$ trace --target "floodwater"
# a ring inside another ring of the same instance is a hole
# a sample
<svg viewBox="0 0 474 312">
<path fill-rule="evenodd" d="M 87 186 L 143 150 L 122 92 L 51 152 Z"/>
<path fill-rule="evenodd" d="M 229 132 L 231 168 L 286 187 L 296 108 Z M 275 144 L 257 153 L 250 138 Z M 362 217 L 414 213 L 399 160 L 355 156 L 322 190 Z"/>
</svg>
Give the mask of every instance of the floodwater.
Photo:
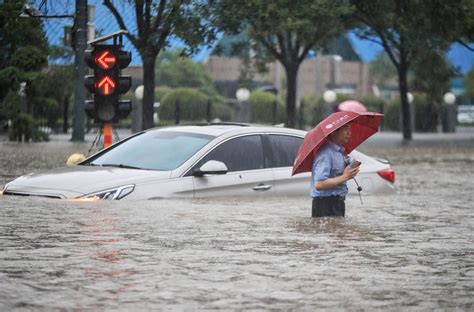
<svg viewBox="0 0 474 312">
<path fill-rule="evenodd" d="M 397 194 L 389 196 L 365 196 L 363 206 L 357 196 L 350 196 L 346 203 L 346 218 L 324 219 L 310 219 L 310 200 L 306 198 L 276 198 L 256 201 L 233 198 L 222 200 L 165 200 L 134 202 L 105 202 L 83 203 L 34 198 L 0 197 L 0 311 L 23 310 L 267 310 L 397 310 L 401 308 L 412 310 L 472 310 L 474 303 L 474 216 L 473 209 L 474 141 L 414 144 L 408 146 L 368 144 L 360 150 L 372 155 L 390 159 L 397 174 Z M 89 149 L 86 144 L 57 143 L 21 144 L 2 142 L 0 146 L 0 186 L 17 175 L 34 170 L 57 166 L 73 151 Z"/>
</svg>

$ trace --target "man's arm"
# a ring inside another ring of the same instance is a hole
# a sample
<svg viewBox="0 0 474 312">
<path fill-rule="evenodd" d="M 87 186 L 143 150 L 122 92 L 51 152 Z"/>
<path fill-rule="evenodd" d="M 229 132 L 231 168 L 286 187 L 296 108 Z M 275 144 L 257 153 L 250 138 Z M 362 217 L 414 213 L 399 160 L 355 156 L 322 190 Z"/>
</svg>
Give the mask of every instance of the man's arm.
<svg viewBox="0 0 474 312">
<path fill-rule="evenodd" d="M 314 186 L 317 190 L 326 190 L 331 189 L 339 185 L 356 176 L 360 170 L 359 167 L 353 168 L 351 169 L 348 165 L 344 170 L 343 174 L 337 177 L 332 178 L 328 178 L 322 181 L 317 181 Z"/>
</svg>

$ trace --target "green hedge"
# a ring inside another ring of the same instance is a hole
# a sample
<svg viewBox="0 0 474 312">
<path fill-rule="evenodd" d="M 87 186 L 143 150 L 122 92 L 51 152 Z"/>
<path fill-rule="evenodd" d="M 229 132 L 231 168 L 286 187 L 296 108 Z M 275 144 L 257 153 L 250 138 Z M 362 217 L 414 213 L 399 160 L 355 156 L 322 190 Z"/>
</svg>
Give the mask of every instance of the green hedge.
<svg viewBox="0 0 474 312">
<path fill-rule="evenodd" d="M 400 103 L 399 99 L 395 99 L 393 100 L 385 103 L 384 107 L 383 130 L 399 131 L 400 129 L 400 122 L 399 118 L 400 112 Z"/>
<path fill-rule="evenodd" d="M 310 127 L 313 127 L 323 120 L 325 116 L 325 111 L 324 107 L 325 103 L 322 97 L 311 96 L 309 97 L 305 97 L 302 99 L 303 111 L 303 120 L 304 124 Z M 332 111 L 332 108 L 326 108 L 329 109 Z"/>
<path fill-rule="evenodd" d="M 373 96 L 364 96 L 366 97 L 362 97 L 359 101 L 366 107 L 368 111 L 373 112 L 380 113 L 384 114 L 384 108 L 386 101 L 381 98 L 380 98 Z"/>
<path fill-rule="evenodd" d="M 415 105 L 415 127 L 416 131 L 423 132 L 436 132 L 438 123 L 439 114 L 439 110 L 438 106 L 433 103 L 429 101 L 428 97 L 424 95 L 415 95 L 413 104 Z"/>
<path fill-rule="evenodd" d="M 273 107 L 276 102 L 276 116 L 275 124 L 277 124 L 285 122 L 286 114 L 285 106 L 278 97 L 271 93 L 263 91 L 258 90 L 252 92 L 249 99 L 251 114 L 251 123 L 272 124 L 273 122 Z"/>
<path fill-rule="evenodd" d="M 155 101 L 160 102 L 161 102 L 164 97 L 170 92 L 173 91 L 173 88 L 165 86 L 160 86 L 162 87 L 155 87 L 154 92 Z"/>
<path fill-rule="evenodd" d="M 227 104 L 224 103 L 222 99 L 218 100 L 214 98 L 214 102 L 211 98 L 212 103 L 211 110 L 211 120 L 215 118 L 217 118 L 221 120 L 222 121 L 231 121 L 233 112 L 232 108 Z"/>
<path fill-rule="evenodd" d="M 323 120 L 326 116 L 334 111 L 336 106 L 340 103 L 347 100 L 353 100 L 355 97 L 345 94 L 338 93 L 335 102 L 331 104 L 326 104 L 322 96 L 312 96 L 306 97 L 302 99 L 303 111 L 303 120 L 306 126 L 313 127 Z"/>
<path fill-rule="evenodd" d="M 439 113 L 439 109 L 435 104 L 430 102 L 426 96 L 418 94 L 414 96 L 413 106 L 414 104 L 415 115 L 411 117 L 415 119 L 415 131 L 420 132 L 436 132 L 438 123 Z M 400 131 L 400 99 L 398 98 L 387 103 L 384 107 L 384 113 L 385 115 L 383 121 L 385 130 Z"/>
<path fill-rule="evenodd" d="M 161 120 L 175 120 L 175 116 L 176 104 L 179 103 L 180 107 L 180 120 L 197 121 L 205 121 L 207 117 L 207 109 L 208 101 L 211 100 L 211 119 L 218 118 L 224 121 L 227 121 L 231 119 L 232 111 L 230 107 L 223 103 L 218 101 L 215 97 L 211 99 L 203 93 L 196 89 L 192 88 L 178 88 L 172 89 L 166 91 L 164 96 L 160 100 L 161 104 L 158 113 Z"/>
<path fill-rule="evenodd" d="M 20 113 L 13 119 L 12 127 L 9 130 L 9 141 L 27 142 L 31 141 L 35 142 L 44 141 L 49 141 L 49 136 L 45 133 L 39 130 L 35 124 L 32 116 L 28 114 Z"/>
</svg>

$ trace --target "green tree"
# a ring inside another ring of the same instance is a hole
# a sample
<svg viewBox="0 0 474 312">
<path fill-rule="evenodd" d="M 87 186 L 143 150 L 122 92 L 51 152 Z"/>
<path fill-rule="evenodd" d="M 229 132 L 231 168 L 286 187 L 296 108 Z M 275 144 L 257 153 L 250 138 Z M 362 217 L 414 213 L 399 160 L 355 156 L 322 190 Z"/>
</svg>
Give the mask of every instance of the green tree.
<svg viewBox="0 0 474 312">
<path fill-rule="evenodd" d="M 30 18 L 20 18 L 19 16 L 26 1 L 24 0 L 5 0 L 0 7 L 0 70 L 12 65 L 11 64 L 13 56 L 19 48 L 28 47 L 35 47 L 44 52 L 48 51 L 48 45 L 42 28 L 41 23 L 38 19 Z"/>
<path fill-rule="evenodd" d="M 430 114 L 436 118 L 433 119 L 437 122 L 440 109 L 443 102 L 443 95 L 451 89 L 451 79 L 456 76 L 456 72 L 453 66 L 450 64 L 445 55 L 441 55 L 430 50 L 426 50 L 425 53 L 418 54 L 414 60 L 413 65 L 413 76 L 411 84 L 414 91 L 424 93 L 425 95 L 424 99 L 426 109 L 434 113 Z M 427 130 L 433 130 L 437 128 L 430 126 Z"/>
<path fill-rule="evenodd" d="M 32 114 L 34 100 L 37 95 L 32 85 L 36 81 L 40 80 L 42 76 L 41 70 L 47 65 L 48 45 L 40 21 L 36 19 L 28 18 L 20 18 L 19 15 L 25 3 L 25 0 L 6 0 L 0 7 L 0 55 L 0 119 L 11 119 L 16 123 L 20 108 L 20 98 L 18 94 L 20 82 L 25 82 L 26 101 L 27 105 L 25 113 Z M 22 121 L 31 122 L 33 118 L 22 116 Z M 27 127 L 15 127 L 19 129 Z M 31 128 L 30 124 L 27 128 Z"/>
<path fill-rule="evenodd" d="M 205 121 L 207 117 L 215 118 L 216 117 L 222 120 L 229 120 L 231 115 L 231 108 L 222 102 L 215 102 L 211 103 L 210 112 L 209 112 L 211 116 L 208 116 L 208 111 L 209 97 L 205 94 L 198 90 L 193 88 L 178 88 L 170 90 L 163 96 L 159 110 L 160 119 L 166 121 L 175 121 L 177 107 L 179 107 L 179 115 L 181 120 L 186 122 L 193 121 Z"/>
<path fill-rule="evenodd" d="M 468 97 L 469 98 L 474 98 L 474 67 L 465 75 L 464 79 L 465 89 L 464 95 Z"/>
<path fill-rule="evenodd" d="M 155 78 L 155 62 L 160 51 L 166 47 L 171 37 L 182 39 L 187 46 L 186 52 L 190 53 L 194 52 L 197 46 L 214 38 L 214 33 L 212 29 L 206 26 L 201 14 L 203 7 L 207 5 L 207 1 L 189 0 L 130 0 L 134 7 L 135 11 L 135 25 L 127 25 L 114 4 L 112 0 L 104 0 L 103 3 L 109 10 L 115 18 L 121 29 L 128 31 L 127 37 L 139 52 L 143 62 L 144 76 L 143 74 L 144 88 L 142 123 L 143 130 L 153 126 L 153 113 Z"/>
<path fill-rule="evenodd" d="M 58 129 L 58 121 L 62 118 L 62 132 L 67 134 L 68 126 L 68 117 L 71 99 L 73 95 L 74 89 L 73 81 L 74 69 L 72 65 L 57 65 L 53 66 L 49 66 L 47 70 L 44 71 L 42 79 L 35 81 L 32 85 L 37 95 L 35 98 L 35 103 L 34 116 L 41 116 L 47 119 L 47 126 L 53 129 Z"/>
<path fill-rule="evenodd" d="M 473 0 L 464 0 L 453 2 L 448 2 L 441 0 L 416 0 L 376 1 L 352 0 L 355 10 L 354 16 L 362 25 L 357 32 L 360 37 L 380 44 L 384 49 L 397 71 L 402 113 L 402 125 L 403 139 L 412 140 L 411 117 L 407 95 L 409 89 L 407 75 L 415 57 L 425 51 L 430 50 L 442 55 L 450 44 L 468 34 L 466 23 L 469 17 L 465 6 L 472 6 Z"/>
<path fill-rule="evenodd" d="M 287 84 L 286 108 L 287 114 L 286 125 L 293 128 L 296 124 L 296 101 L 297 79 L 299 67 L 308 54 L 310 50 L 316 47 L 323 47 L 331 39 L 339 35 L 345 30 L 345 26 L 341 18 L 350 12 L 348 1 L 340 0 L 319 0 L 309 2 L 305 0 L 285 0 L 272 2 L 255 0 L 216 0 L 210 9 L 212 23 L 219 29 L 229 34 L 236 34 L 248 29 L 250 38 L 257 45 L 263 46 L 267 53 L 282 64 L 286 72 Z M 255 47 L 253 51 L 259 51 Z"/>
<path fill-rule="evenodd" d="M 385 84 L 390 81 L 397 78 L 397 73 L 396 69 L 391 61 L 385 52 L 379 52 L 374 60 L 369 63 L 369 69 L 370 77 L 376 81 L 376 82 L 381 84 Z"/>
<path fill-rule="evenodd" d="M 158 55 L 156 69 L 156 77 L 158 85 L 163 86 L 168 86 L 173 88 L 184 87 L 196 88 L 207 95 L 212 96 L 217 94 L 213 84 L 213 80 L 202 64 L 194 62 L 193 60 L 188 57 L 183 56 L 180 51 L 163 51 Z"/>
<path fill-rule="evenodd" d="M 251 92 L 249 100 L 251 112 L 251 122 L 256 123 L 265 123 L 270 124 L 274 123 L 277 124 L 285 121 L 284 105 L 281 102 L 278 97 L 271 93 L 259 90 Z"/>
</svg>

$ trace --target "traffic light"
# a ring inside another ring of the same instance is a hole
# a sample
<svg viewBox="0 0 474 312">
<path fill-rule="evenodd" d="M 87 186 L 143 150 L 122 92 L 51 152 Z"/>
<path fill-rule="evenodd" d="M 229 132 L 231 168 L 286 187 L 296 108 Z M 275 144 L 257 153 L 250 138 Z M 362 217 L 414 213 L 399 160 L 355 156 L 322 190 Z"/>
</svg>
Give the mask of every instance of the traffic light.
<svg viewBox="0 0 474 312">
<path fill-rule="evenodd" d="M 127 117 L 131 111 L 131 102 L 127 100 L 120 100 L 120 95 L 125 93 L 131 88 L 131 76 L 121 76 L 121 70 L 127 67 L 131 61 L 131 53 L 128 51 L 124 51 L 117 45 L 95 45 L 92 50 L 85 51 L 85 61 L 94 71 L 94 75 L 86 75 L 84 83 L 88 91 L 94 95 L 94 100 L 87 100 L 85 107 L 86 114 L 97 123 L 115 123 L 121 118 Z"/>
</svg>

